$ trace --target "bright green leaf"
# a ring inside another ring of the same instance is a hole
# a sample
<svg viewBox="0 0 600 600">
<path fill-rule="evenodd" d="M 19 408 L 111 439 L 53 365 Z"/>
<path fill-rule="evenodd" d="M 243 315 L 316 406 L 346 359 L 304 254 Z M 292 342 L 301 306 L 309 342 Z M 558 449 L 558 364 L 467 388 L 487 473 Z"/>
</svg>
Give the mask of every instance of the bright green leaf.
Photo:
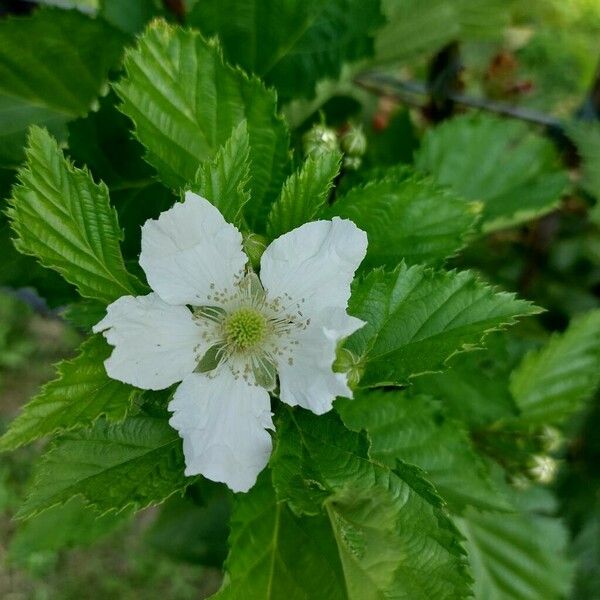
<svg viewBox="0 0 600 600">
<path fill-rule="evenodd" d="M 364 391 L 352 400 L 338 400 L 336 407 L 347 426 L 354 430 L 365 430 L 371 443 L 369 454 L 373 458 L 393 468 L 398 459 L 423 469 L 441 495 L 455 512 L 459 512 L 467 505 L 488 509 L 510 510 L 510 506 L 492 480 L 487 465 L 477 453 L 461 421 L 449 419 L 439 405 L 426 396 L 409 394 L 396 391 Z"/>
<path fill-rule="evenodd" d="M 56 505 L 63 504 L 76 495 L 82 495 L 87 502 L 102 512 L 114 511 L 118 512 L 130 506 L 140 509 L 161 502 L 176 492 L 184 490 L 194 479 L 184 477 L 184 461 L 180 438 L 165 420 L 137 415 L 115 425 L 99 420 L 91 429 L 66 434 L 56 442 L 42 458 L 36 469 L 28 497 L 21 507 L 17 517 L 23 518 L 32 516 Z"/>
<path fill-rule="evenodd" d="M 19 184 L 14 188 L 8 211 L 12 227 L 16 235 L 15 245 L 22 253 L 35 256 L 43 266 L 56 270 L 69 282 L 75 285 L 82 296 L 108 303 L 123 295 L 134 293 L 138 287 L 125 267 L 119 245 L 122 236 L 114 209 L 110 207 L 108 190 L 103 183 L 95 184 L 87 170 L 76 169 L 63 155 L 56 143 L 45 130 L 35 127 L 30 130 L 26 165 L 18 172 Z"/>
<path fill-rule="evenodd" d="M 427 132 L 422 145 L 416 156 L 416 166 L 421 170 L 432 173 L 438 182 L 449 186 L 468 200 L 484 203 L 482 227 L 485 232 L 515 225 L 545 214 L 556 208 L 568 184 L 567 174 L 560 166 L 557 154 L 551 142 L 534 133 L 523 123 L 482 115 L 467 115 L 454 118 Z"/>
<path fill-rule="evenodd" d="M 288 501 L 298 511 L 311 511 L 311 502 L 315 503 L 314 514 L 323 506 L 331 524 L 343 568 L 348 598 L 354 600 L 367 600 L 384 598 L 437 599 L 462 599 L 469 595 L 470 580 L 464 568 L 464 554 L 456 530 L 442 508 L 442 502 L 431 485 L 424 479 L 421 470 L 398 461 L 393 470 L 383 464 L 368 457 L 365 435 L 347 431 L 334 413 L 317 417 L 304 410 L 288 410 L 279 421 L 277 427 L 278 442 L 271 462 L 275 486 L 279 497 Z"/>
<path fill-rule="evenodd" d="M 360 385 L 367 386 L 405 384 L 411 376 L 423 373 L 444 370 L 447 359 L 455 353 L 477 347 L 487 333 L 515 323 L 516 318 L 539 312 L 529 302 L 515 298 L 514 294 L 499 292 L 481 282 L 470 272 L 438 271 L 420 266 L 407 267 L 402 264 L 396 271 L 388 273 L 377 269 L 355 286 L 348 311 L 368 323 L 351 337 L 345 345 L 360 359 L 365 371 Z"/>
<path fill-rule="evenodd" d="M 337 78 L 343 64 L 372 54 L 372 34 L 383 21 L 379 8 L 379 0 L 255 0 L 204 0 L 197 3 L 189 16 L 190 24 L 198 27 L 207 35 L 219 35 L 227 60 L 259 76 L 270 85 L 274 85 L 283 99 L 301 96 L 313 96 L 316 82 L 324 77 Z"/>
<path fill-rule="evenodd" d="M 519 422 L 546 423 L 559 423 L 580 408 L 583 402 L 591 396 L 600 383 L 600 310 L 595 310 L 575 318 L 564 333 L 554 335 L 548 343 L 540 349 L 527 354 L 517 369 L 512 374 L 510 388 L 521 414 L 519 418 Z"/>
<path fill-rule="evenodd" d="M 475 581 L 474 588 L 475 600 L 558 600 L 565 597 L 570 589 L 572 569 L 565 552 L 567 533 L 559 521 L 548 517 L 525 514 L 482 513 L 470 507 L 458 523 L 467 540 L 467 548 Z"/>
<path fill-rule="evenodd" d="M 257 79 L 227 65 L 214 41 L 206 42 L 199 33 L 170 26 L 162 21 L 154 21 L 139 39 L 137 48 L 127 53 L 125 63 L 126 75 L 115 88 L 122 100 L 121 110 L 134 122 L 136 136 L 147 149 L 146 160 L 155 167 L 164 183 L 175 188 L 185 187 L 194 181 L 200 163 L 213 157 L 229 138 L 233 130 L 242 120 L 246 119 L 250 145 L 251 176 L 250 185 L 252 203 L 248 208 L 254 218 L 264 213 L 267 202 L 279 190 L 288 158 L 288 134 L 286 124 L 276 114 L 276 96 Z"/>
<path fill-rule="evenodd" d="M 473 230 L 479 205 L 465 203 L 463 199 L 436 184 L 429 178 L 411 174 L 409 169 L 394 169 L 384 178 L 353 189 L 333 204 L 327 211 L 327 216 L 336 215 L 353 220 L 361 229 L 367 232 L 369 243 L 364 265 L 370 267 L 384 265 L 393 268 L 403 260 L 408 264 L 427 263 L 440 263 L 446 258 L 454 254 L 464 245 L 466 236 Z"/>
<path fill-rule="evenodd" d="M 197 192 L 217 207 L 228 223 L 240 224 L 243 206 L 250 200 L 248 188 L 250 173 L 249 155 L 250 151 L 246 122 L 242 121 L 235 129 L 225 145 L 219 149 L 214 159 L 207 161 L 201 165 L 196 176 L 196 183 L 190 188 Z"/>
<path fill-rule="evenodd" d="M 89 18 L 79 12 L 45 9 L 27 17 L 5 18 L 0 21 L 0 162 L 14 166 L 22 160 L 27 129 L 32 124 L 45 125 L 55 136 L 65 138 L 65 123 L 88 112 L 107 81 L 109 69 L 119 61 L 125 39 L 120 33 L 101 20 Z"/>
<path fill-rule="evenodd" d="M 115 421 L 124 419 L 137 393 L 135 389 L 130 386 L 109 378 L 104 367 L 104 360 L 108 358 L 112 349 L 101 336 L 93 336 L 81 346 L 80 353 L 76 358 L 61 362 L 58 366 L 58 378 L 45 385 L 39 394 L 33 398 L 11 424 L 8 430 L 0 439 L 0 451 L 10 450 L 34 440 L 57 432 L 91 425 L 100 415 Z"/>
<path fill-rule="evenodd" d="M 326 201 L 340 168 L 341 154 L 337 152 L 331 152 L 317 157 L 309 157 L 305 162 L 300 170 L 293 174 L 286 180 L 278 200 L 274 203 L 268 216 L 267 229 L 268 236 L 273 239 L 301 225 L 314 219 L 320 209 Z"/>
</svg>

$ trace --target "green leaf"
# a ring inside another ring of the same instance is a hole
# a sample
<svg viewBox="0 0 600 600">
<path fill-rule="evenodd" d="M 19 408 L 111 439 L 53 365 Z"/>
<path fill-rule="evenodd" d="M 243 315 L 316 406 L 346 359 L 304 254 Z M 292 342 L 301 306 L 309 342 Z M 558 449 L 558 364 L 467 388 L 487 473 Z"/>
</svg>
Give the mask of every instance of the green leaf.
<svg viewBox="0 0 600 600">
<path fill-rule="evenodd" d="M 115 94 L 111 94 L 102 100 L 99 109 L 69 124 L 69 154 L 78 166 L 84 166 L 90 170 L 95 179 L 100 179 L 109 187 L 111 202 L 117 211 L 120 224 L 124 231 L 123 254 L 137 266 L 141 243 L 141 227 L 147 219 L 156 218 L 164 211 L 171 207 L 178 199 L 170 190 L 156 181 L 154 169 L 143 160 L 144 147 L 129 133 L 129 119 L 116 109 L 115 103 L 117 99 Z"/>
<path fill-rule="evenodd" d="M 90 426 L 101 416 L 113 421 L 123 420 L 138 392 L 133 387 L 109 378 L 103 364 L 112 351 L 102 336 L 94 336 L 82 344 L 79 355 L 71 360 L 66 360 L 58 364 L 58 378 L 45 385 L 39 394 L 33 398 L 11 424 L 8 430 L 0 439 L 0 451 L 11 450 L 42 437 L 50 435 L 58 431 Z"/>
<path fill-rule="evenodd" d="M 565 124 L 565 130 L 567 134 L 576 145 L 578 154 L 582 160 L 581 171 L 582 169 L 582 176 L 580 184 L 586 191 L 600 201 L 600 124 L 594 121 L 570 121 Z"/>
<path fill-rule="evenodd" d="M 107 80 L 109 69 L 117 63 L 121 55 L 125 37 L 101 20 L 92 19 L 76 11 L 45 9 L 27 17 L 5 18 L 0 21 L 0 163 L 16 166 L 22 159 L 27 129 L 32 124 L 43 125 L 59 138 L 65 138 L 65 122 L 88 112 Z"/>
<path fill-rule="evenodd" d="M 382 7 L 387 23 L 377 34 L 375 44 L 376 58 L 381 61 L 390 61 L 407 60 L 421 53 L 433 53 L 454 40 L 489 39 L 500 38 L 505 27 L 509 25 L 510 15 L 506 0 L 431 0 L 424 2 L 420 0 L 383 0 Z"/>
<path fill-rule="evenodd" d="M 417 168 L 432 173 L 438 182 L 449 186 L 468 200 L 484 202 L 482 229 L 486 232 L 516 225 L 547 213 L 557 207 L 568 184 L 567 173 L 560 167 L 557 154 L 551 142 L 531 132 L 525 124 L 489 116 L 477 115 L 468 115 L 454 118 L 427 132 L 422 145 L 415 158 Z"/>
<path fill-rule="evenodd" d="M 559 423 L 579 409 L 582 405 L 594 392 L 600 383 L 600 310 L 594 310 L 575 318 L 564 333 L 554 335 L 548 343 L 540 349 L 527 354 L 519 366 L 511 376 L 510 388 L 520 412 L 519 421 L 529 423 Z"/>
<path fill-rule="evenodd" d="M 268 471 L 264 471 L 253 488 L 246 494 L 237 496 L 231 521 L 230 550 L 226 565 L 227 578 L 224 587 L 212 598 L 222 600 L 245 600 L 249 598 L 272 600 L 289 597 L 299 600 L 311 600 L 324 597 L 330 600 L 342 600 L 353 597 L 346 593 L 342 570 L 330 524 L 325 516 L 301 517 L 294 515 L 285 503 L 277 502 Z"/>
<path fill-rule="evenodd" d="M 176 433 L 165 420 L 137 415 L 117 424 L 111 424 L 103 420 L 97 421 L 91 429 L 67 434 L 60 438 L 42 458 L 35 471 L 28 497 L 21 507 L 17 517 L 22 518 L 30 517 L 56 505 L 63 504 L 76 495 L 82 495 L 86 501 L 102 513 L 112 511 L 119 512 L 129 507 L 140 509 L 163 501 L 176 492 L 184 490 L 194 479 L 184 477 L 184 460 L 180 440 Z"/>
<path fill-rule="evenodd" d="M 8 550 L 8 556 L 10 561 L 26 567 L 36 555 L 54 553 L 77 546 L 86 546 L 111 533 L 117 528 L 124 525 L 131 515 L 127 512 L 117 514 L 107 514 L 100 516 L 98 512 L 92 508 L 87 506 L 81 498 L 77 497 L 70 500 L 62 506 L 56 506 L 41 514 L 27 521 L 20 523 L 14 536 L 11 540 Z"/>
<path fill-rule="evenodd" d="M 509 390 L 509 375 L 514 365 L 506 350 L 505 344 L 506 336 L 499 332 L 486 337 L 486 349 L 479 351 L 462 353 L 454 356 L 448 361 L 448 368 L 442 373 L 432 373 L 412 379 L 412 387 L 416 392 L 430 395 L 442 402 L 449 414 L 475 428 L 482 428 L 504 419 L 511 418 L 517 415 L 515 403 Z"/>
<path fill-rule="evenodd" d="M 472 349 L 481 343 L 487 333 L 515 323 L 517 317 L 534 314 L 540 311 L 527 301 L 518 299 L 512 294 L 497 291 L 481 282 L 470 272 L 438 271 L 420 266 L 407 267 L 403 264 L 393 272 L 374 271 L 355 286 L 348 311 L 368 323 L 350 337 L 345 346 L 359 358 L 365 373 L 360 384 L 367 387 L 372 386 L 406 384 L 411 376 L 423 373 L 444 370 L 448 358 L 458 352 Z"/>
<path fill-rule="evenodd" d="M 158 517 L 144 536 L 146 541 L 159 551 L 177 560 L 221 568 L 227 555 L 227 541 L 231 508 L 231 494 L 225 486 L 202 479 L 189 488 L 185 497 L 173 496 L 162 505 Z"/>
<path fill-rule="evenodd" d="M 7 213 L 16 236 L 15 245 L 20 252 L 35 256 L 43 266 L 56 270 L 69 282 L 75 285 L 82 296 L 108 303 L 123 295 L 135 293 L 136 285 L 133 278 L 126 270 L 118 243 L 122 238 L 115 211 L 110 207 L 108 190 L 103 183 L 95 184 L 87 170 L 76 169 L 63 155 L 56 143 L 45 130 L 35 127 L 30 132 L 27 150 L 27 163 L 18 173 L 19 183 L 14 189 Z"/>
<path fill-rule="evenodd" d="M 365 435 L 347 431 L 333 412 L 318 417 L 300 409 L 287 411 L 279 421 L 277 428 L 278 442 L 272 459 L 273 479 L 279 497 L 289 501 L 296 511 L 319 513 L 322 506 L 329 519 L 335 538 L 344 573 L 348 598 L 366 600 L 383 598 L 438 599 L 462 599 L 469 595 L 470 580 L 464 569 L 464 556 L 456 530 L 444 512 L 440 498 L 419 469 L 398 461 L 393 470 L 368 457 Z"/>
<path fill-rule="evenodd" d="M 559 520 L 532 514 L 513 514 L 483 513 L 471 508 L 466 511 L 463 519 L 458 519 L 459 526 L 467 539 L 467 548 L 475 581 L 474 590 L 476 600 L 558 600 L 565 597 L 569 591 L 572 577 L 572 567 L 566 556 L 567 533 Z"/>
<path fill-rule="evenodd" d="M 234 128 L 245 118 L 249 137 L 251 169 L 250 189 L 252 198 L 251 213 L 253 219 L 264 213 L 266 204 L 280 188 L 288 158 L 288 130 L 282 119 L 276 115 L 276 96 L 257 79 L 227 65 L 214 41 L 208 42 L 196 32 L 172 27 L 161 21 L 154 21 L 139 39 L 137 48 L 127 53 L 125 63 L 127 75 L 115 88 L 122 100 L 121 110 L 133 120 L 137 137 L 147 149 L 146 159 L 157 170 L 162 181 L 173 188 L 185 187 L 194 181 L 200 162 L 213 158 L 230 137 Z"/>
<path fill-rule="evenodd" d="M 267 228 L 267 235 L 273 239 L 315 218 L 318 212 L 325 203 L 332 188 L 334 179 L 338 175 L 340 168 L 341 154 L 336 151 L 317 157 L 310 157 L 305 161 L 300 170 L 291 175 L 286 181 L 279 197 L 272 207 L 268 217 Z"/>
<path fill-rule="evenodd" d="M 220 148 L 213 160 L 204 162 L 198 170 L 195 184 L 191 187 L 218 208 L 228 223 L 240 224 L 242 217 L 242 209 L 250 199 L 248 187 L 250 172 L 250 165 L 249 158 L 250 148 L 246 122 L 242 121 L 235 129 L 225 145 Z"/>
<path fill-rule="evenodd" d="M 408 264 L 427 263 L 438 264 L 464 246 L 466 237 L 473 229 L 479 208 L 477 204 L 465 203 L 463 199 L 434 183 L 432 179 L 413 174 L 410 169 L 391 169 L 389 175 L 380 180 L 355 188 L 334 203 L 327 212 L 327 216 L 337 215 L 352 220 L 367 233 L 369 242 L 364 266 L 371 267 L 384 265 L 393 268 L 403 260 Z"/>
<path fill-rule="evenodd" d="M 463 424 L 457 420 L 449 419 L 443 410 L 427 396 L 413 395 L 396 391 L 371 391 L 358 394 L 354 400 L 338 399 L 336 407 L 346 425 L 356 431 L 365 430 L 371 443 L 369 453 L 372 458 L 393 468 L 398 460 L 413 464 L 423 469 L 436 488 L 454 512 L 461 512 L 467 504 L 486 509 L 510 510 L 510 506 L 492 479 L 487 465 L 477 453 Z"/>
<path fill-rule="evenodd" d="M 274 85 L 284 100 L 299 96 L 313 96 L 316 82 L 324 77 L 337 78 L 343 64 L 372 54 L 372 34 L 383 21 L 379 8 L 379 0 L 287 0 L 283 2 L 275 0 L 204 0 L 196 4 L 189 16 L 189 23 L 200 28 L 207 36 L 218 35 L 227 58 L 230 62 L 258 75 L 270 85 Z"/>
<path fill-rule="evenodd" d="M 162 0 L 128 0 L 126 3 L 121 0 L 100 0 L 100 8 L 99 15 L 105 20 L 119 29 L 129 34 L 138 34 L 146 25 L 151 19 L 167 15 L 167 10 Z"/>
</svg>

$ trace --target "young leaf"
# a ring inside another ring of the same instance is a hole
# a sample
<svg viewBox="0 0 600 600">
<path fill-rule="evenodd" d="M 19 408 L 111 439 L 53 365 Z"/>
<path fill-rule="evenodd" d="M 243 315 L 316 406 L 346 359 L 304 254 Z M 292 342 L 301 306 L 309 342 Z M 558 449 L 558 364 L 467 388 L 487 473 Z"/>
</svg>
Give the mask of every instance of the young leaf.
<svg viewBox="0 0 600 600">
<path fill-rule="evenodd" d="M 267 235 L 273 239 L 301 225 L 314 219 L 320 209 L 324 204 L 333 185 L 333 181 L 339 172 L 341 157 L 340 152 L 331 152 L 316 158 L 310 156 L 305 162 L 300 170 L 290 176 L 284 184 L 281 194 L 272 207 L 268 217 L 267 226 Z"/>
<path fill-rule="evenodd" d="M 200 162 L 212 158 L 230 137 L 233 129 L 245 118 L 250 144 L 250 188 L 252 199 L 251 211 L 254 217 L 263 213 L 266 203 L 280 186 L 288 156 L 288 133 L 286 125 L 276 114 L 276 95 L 254 77 L 247 77 L 244 73 L 225 64 L 215 41 L 207 42 L 196 32 L 172 27 L 161 21 L 154 21 L 140 38 L 136 49 L 128 52 L 125 59 L 126 76 L 115 88 L 122 100 L 121 110 L 133 120 L 137 137 L 147 149 L 146 160 L 156 168 L 163 182 L 175 188 L 187 186 L 194 181 Z"/>
<path fill-rule="evenodd" d="M 161 502 L 176 492 L 184 490 L 194 479 L 184 477 L 184 461 L 180 438 L 165 420 L 142 416 L 130 417 L 118 424 L 111 424 L 105 421 L 97 421 L 91 429 L 67 434 L 60 438 L 43 457 L 37 468 L 28 496 L 17 516 L 23 518 L 32 516 L 56 505 L 63 504 L 75 495 L 82 495 L 86 501 L 101 512 L 120 511 L 131 506 L 139 509 Z"/>
<path fill-rule="evenodd" d="M 323 78 L 338 78 L 343 64 L 372 54 L 372 33 L 383 21 L 377 0 L 289 0 L 284 3 L 274 0 L 204 0 L 195 5 L 189 16 L 190 25 L 199 27 L 206 35 L 219 37 L 228 60 L 257 75 L 276 88 L 284 100 L 300 96 L 313 96 L 316 82 Z"/>
<path fill-rule="evenodd" d="M 483 115 L 468 115 L 455 118 L 433 129 L 429 130 L 416 157 L 416 167 L 432 174 L 438 182 L 449 186 L 468 200 L 480 201 L 484 204 L 482 224 L 483 231 L 487 232 L 516 225 L 547 213 L 557 207 L 568 184 L 567 173 L 561 169 L 556 152 L 551 142 L 531 132 L 525 124 Z"/>
<path fill-rule="evenodd" d="M 408 264 L 429 263 L 438 264 L 464 246 L 466 237 L 473 229 L 479 208 L 477 203 L 465 203 L 462 198 L 434 183 L 433 179 L 414 174 L 408 169 L 391 169 L 389 175 L 380 180 L 355 188 L 334 203 L 326 212 L 327 218 L 336 215 L 350 219 L 368 234 L 369 243 L 364 266 L 373 267 L 384 265 L 393 268 L 403 260 Z"/>
<path fill-rule="evenodd" d="M 82 344 L 79 355 L 74 359 L 61 362 L 58 366 L 58 378 L 45 385 L 39 394 L 33 398 L 11 424 L 8 430 L 0 439 L 0 451 L 11 450 L 34 440 L 60 431 L 89 426 L 101 415 L 110 420 L 117 421 L 124 419 L 137 392 L 134 388 L 108 377 L 103 363 L 112 351 L 102 336 L 94 336 Z"/>
<path fill-rule="evenodd" d="M 403 265 L 393 272 L 374 271 L 355 286 L 348 311 L 368 323 L 351 337 L 345 345 L 360 358 L 365 371 L 360 385 L 371 386 L 405 384 L 411 376 L 427 372 L 444 370 L 447 359 L 454 353 L 470 349 L 480 344 L 487 333 L 515 323 L 517 317 L 534 314 L 540 311 L 527 301 L 517 299 L 513 294 L 497 292 L 481 282 L 470 272 L 438 271 L 420 266 L 407 267 Z"/>
<path fill-rule="evenodd" d="M 301 517 L 294 515 L 286 504 L 277 501 L 270 479 L 270 472 L 264 471 L 254 486 L 247 494 L 237 496 L 231 521 L 230 550 L 226 563 L 227 579 L 222 589 L 214 596 L 214 600 L 244 600 L 248 598 L 259 598 L 263 600 L 274 600 L 286 597 L 309 600 L 319 598 L 331 600 L 344 600 L 350 597 L 347 593 L 339 557 L 329 521 L 325 516 Z"/>
<path fill-rule="evenodd" d="M 396 391 L 363 391 L 353 400 L 337 400 L 336 407 L 346 425 L 356 431 L 365 430 L 371 443 L 369 453 L 372 458 L 393 468 L 398 459 L 422 468 L 454 512 L 460 512 L 468 505 L 486 509 L 510 510 L 510 505 L 493 482 L 486 464 L 474 449 L 468 433 L 460 421 L 449 419 L 440 408 L 428 396 L 414 395 Z"/>
<path fill-rule="evenodd" d="M 559 423 L 579 409 L 584 401 L 592 395 L 600 383 L 600 310 L 595 310 L 575 318 L 564 333 L 553 336 L 549 342 L 540 349 L 526 355 L 517 369 L 512 374 L 510 388 L 521 414 L 518 421 L 529 423 Z"/>
<path fill-rule="evenodd" d="M 524 600 L 558 600 L 566 596 L 570 588 L 572 576 L 572 566 L 566 556 L 567 533 L 559 520 L 531 514 L 518 514 L 482 513 L 470 507 L 462 518 L 457 520 L 461 530 L 467 538 L 467 549 L 475 581 L 474 588 L 474 598 Z"/>
<path fill-rule="evenodd" d="M 102 20 L 89 18 L 79 12 L 45 9 L 26 17 L 3 18 L 0 22 L 0 162 L 15 166 L 22 160 L 27 129 L 32 124 L 43 125 L 60 138 L 65 138 L 65 123 L 87 112 L 105 84 L 109 69 L 117 63 L 121 55 L 125 37 Z"/>
<path fill-rule="evenodd" d="M 243 206 L 251 199 L 247 187 L 249 182 L 250 172 L 249 154 L 250 150 L 246 122 L 242 121 L 235 129 L 225 145 L 220 148 L 214 159 L 207 161 L 200 166 L 196 175 L 196 182 L 191 188 L 218 208 L 228 223 L 240 224 Z"/>
<path fill-rule="evenodd" d="M 278 442 L 272 459 L 273 479 L 279 497 L 288 501 L 296 511 L 319 513 L 322 507 L 329 519 L 335 538 L 344 573 L 348 598 L 364 600 L 383 598 L 440 599 L 460 599 L 469 596 L 470 579 L 465 570 L 463 551 L 460 545 L 460 537 L 444 511 L 439 497 L 417 468 L 398 461 L 393 470 L 367 456 L 367 441 L 363 435 L 347 431 L 333 412 L 317 417 L 304 410 L 288 410 L 279 421 L 277 428 Z"/>
<path fill-rule="evenodd" d="M 114 209 L 110 207 L 108 190 L 103 183 L 95 184 L 87 170 L 76 169 L 63 155 L 54 139 L 43 129 L 32 127 L 26 151 L 27 163 L 18 173 L 19 183 L 13 190 L 13 196 L 9 204 L 8 215 L 16 235 L 15 246 L 23 253 L 35 256 L 43 266 L 56 270 L 69 282 L 75 285 L 82 296 L 110 303 L 120 296 L 136 292 L 136 283 L 125 267 L 119 245 L 122 236 Z"/>
</svg>

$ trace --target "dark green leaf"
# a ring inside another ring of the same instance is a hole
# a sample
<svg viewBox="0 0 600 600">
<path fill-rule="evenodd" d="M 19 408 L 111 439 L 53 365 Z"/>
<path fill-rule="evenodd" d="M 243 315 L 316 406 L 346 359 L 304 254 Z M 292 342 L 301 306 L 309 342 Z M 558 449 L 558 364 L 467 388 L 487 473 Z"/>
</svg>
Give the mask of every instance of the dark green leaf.
<svg viewBox="0 0 600 600">
<path fill-rule="evenodd" d="M 101 20 L 90 18 L 76 11 L 43 9 L 28 17 L 8 18 L 0 20 L 0 162 L 16 165 L 22 160 L 27 129 L 32 124 L 43 125 L 59 138 L 64 139 L 66 122 L 88 112 L 96 98 L 106 84 L 109 69 L 119 61 L 125 39 L 120 33 Z"/>
<path fill-rule="evenodd" d="M 365 430 L 371 442 L 369 455 L 373 458 L 393 468 L 398 459 L 422 468 L 453 511 L 459 512 L 469 505 L 487 509 L 509 510 L 510 506 L 492 480 L 487 465 L 474 448 L 467 431 L 460 421 L 449 419 L 438 405 L 427 396 L 410 395 L 405 392 L 381 391 L 360 392 L 354 400 L 338 400 L 336 407 L 347 426 L 354 430 Z"/>
<path fill-rule="evenodd" d="M 464 556 L 456 530 L 444 512 L 440 498 L 419 469 L 398 461 L 393 470 L 383 464 L 368 457 L 365 435 L 347 431 L 333 412 L 319 417 L 302 410 L 288 410 L 279 421 L 277 428 L 278 442 L 272 460 L 273 478 L 279 498 L 287 500 L 297 511 L 319 514 L 322 506 L 328 516 L 336 541 L 345 579 L 348 598 L 364 600 L 390 598 L 431 599 L 462 599 L 469 595 L 470 580 L 464 568 Z"/>
<path fill-rule="evenodd" d="M 197 3 L 189 17 L 190 24 L 197 26 L 207 35 L 218 35 L 228 60 L 257 75 L 276 88 L 283 100 L 298 96 L 313 96 L 316 82 L 324 77 L 337 78 L 343 63 L 359 59 L 372 53 L 372 34 L 383 21 L 377 0 L 258 0 L 204 0 Z"/>
<path fill-rule="evenodd" d="M 32 516 L 56 505 L 63 504 L 76 495 L 82 495 L 86 501 L 102 513 L 112 511 L 119 512 L 128 507 L 139 509 L 161 502 L 176 492 L 184 490 L 194 479 L 184 477 L 184 461 L 180 438 L 165 420 L 137 415 L 117 424 L 98 421 L 91 429 L 63 435 L 42 458 L 36 469 L 28 497 L 21 507 L 17 516 L 23 518 Z"/>
</svg>

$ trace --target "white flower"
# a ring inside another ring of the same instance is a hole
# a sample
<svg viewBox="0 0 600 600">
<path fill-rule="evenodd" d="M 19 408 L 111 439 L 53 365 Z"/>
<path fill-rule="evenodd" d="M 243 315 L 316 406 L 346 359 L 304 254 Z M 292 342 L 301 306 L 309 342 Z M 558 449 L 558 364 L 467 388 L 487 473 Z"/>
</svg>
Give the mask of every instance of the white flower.
<svg viewBox="0 0 600 600">
<path fill-rule="evenodd" d="M 259 279 L 248 266 L 240 232 L 225 220 L 216 207 L 190 191 L 182 202 L 143 225 L 140 263 L 154 292 L 142 297 L 123 296 L 108 307 L 106 317 L 94 327 L 94 332 L 102 332 L 114 349 L 104 365 L 110 377 L 144 389 L 161 390 L 181 381 L 169 405 L 170 423 L 182 436 L 187 475 L 201 474 L 210 479 L 226 483 L 233 491 L 248 491 L 267 462 L 271 452 L 271 438 L 267 430 L 273 428 L 269 391 L 276 389 L 278 376 L 280 400 L 292 406 L 299 405 L 319 415 L 331 409 L 335 396 L 352 397 L 345 374 L 332 372 L 338 342 L 365 324 L 346 313 L 351 281 L 366 252 L 367 236 L 350 221 L 337 218 L 308 223 L 276 239 L 262 254 Z"/>
</svg>

